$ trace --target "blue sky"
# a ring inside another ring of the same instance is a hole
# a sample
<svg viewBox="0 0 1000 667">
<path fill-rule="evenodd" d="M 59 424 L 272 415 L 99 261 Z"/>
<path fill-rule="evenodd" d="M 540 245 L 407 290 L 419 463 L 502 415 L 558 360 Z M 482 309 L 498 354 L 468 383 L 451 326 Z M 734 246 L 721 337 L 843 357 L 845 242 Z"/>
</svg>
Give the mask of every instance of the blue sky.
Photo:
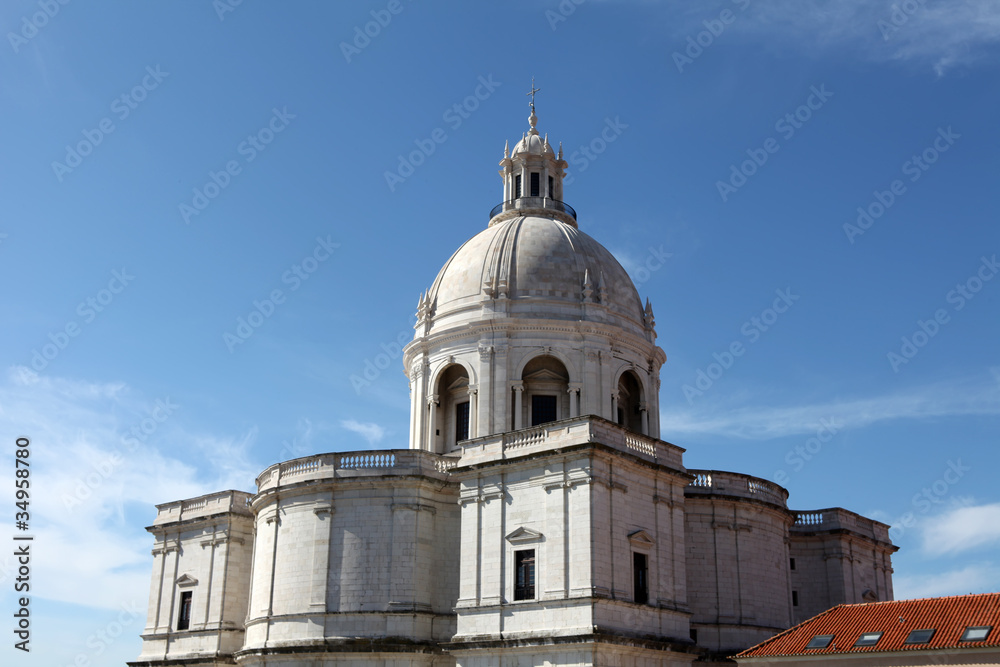
<svg viewBox="0 0 1000 667">
<path fill-rule="evenodd" d="M 997 200 L 1000 7 L 988 0 L 925 1 L 894 10 L 889 1 L 542 2 L 184 3 L 10 1 L 2 7 L 0 169 L 5 208 L 0 224 L 2 302 L 0 407 L 6 477 L 12 480 L 15 437 L 31 437 L 34 647 L 29 664 L 117 664 L 137 657 L 147 597 L 154 504 L 227 488 L 252 489 L 254 475 L 275 461 L 316 452 L 407 447 L 408 393 L 397 346 L 411 337 L 417 299 L 455 248 L 483 228 L 503 189 L 496 170 L 505 143 L 527 130 L 527 89 L 535 76 L 539 129 L 564 146 L 573 178 L 565 193 L 584 229 L 614 252 L 654 307 L 667 362 L 661 374 L 662 437 L 687 449 L 687 466 L 751 473 L 783 483 L 796 510 L 842 506 L 894 525 L 897 598 L 1000 590 L 1000 493 L 997 489 L 1000 388 Z M 0 556 L 2 609 L 13 613 L 12 557 Z M 12 507 L 0 520 L 3 534 L 14 535 Z"/>
</svg>

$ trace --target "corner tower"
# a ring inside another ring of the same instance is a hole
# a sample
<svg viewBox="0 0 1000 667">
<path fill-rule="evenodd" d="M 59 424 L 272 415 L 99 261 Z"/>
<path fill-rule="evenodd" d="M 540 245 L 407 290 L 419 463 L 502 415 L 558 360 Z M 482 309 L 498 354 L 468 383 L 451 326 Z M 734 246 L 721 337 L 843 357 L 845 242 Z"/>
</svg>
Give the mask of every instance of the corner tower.
<svg viewBox="0 0 1000 667">
<path fill-rule="evenodd" d="M 659 370 L 667 357 L 657 345 L 651 304 L 644 306 L 630 277 L 608 250 L 578 227 L 576 210 L 562 201 L 566 162 L 537 128 L 538 120 L 532 100 L 529 128 L 511 151 L 506 144 L 500 171 L 503 201 L 490 211 L 487 227 L 461 246 L 448 260 L 429 289 L 419 297 L 415 338 L 404 350 L 404 363 L 411 390 L 410 448 L 445 454 L 457 450 L 457 442 L 574 417 L 593 414 L 645 435 L 659 438 L 658 398 Z"/>
</svg>

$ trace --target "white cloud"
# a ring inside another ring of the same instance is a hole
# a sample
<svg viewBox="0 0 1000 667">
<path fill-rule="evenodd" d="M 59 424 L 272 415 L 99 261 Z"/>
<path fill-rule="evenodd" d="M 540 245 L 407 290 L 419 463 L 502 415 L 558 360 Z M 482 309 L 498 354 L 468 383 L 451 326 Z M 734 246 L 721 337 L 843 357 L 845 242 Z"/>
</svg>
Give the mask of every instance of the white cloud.
<svg viewBox="0 0 1000 667">
<path fill-rule="evenodd" d="M 0 431 L 30 438 L 30 530 L 39 546 L 34 557 L 35 592 L 42 598 L 110 610 L 132 602 L 144 606 L 148 595 L 151 537 L 140 528 L 153 522 L 155 504 L 195 496 L 225 488 L 252 489 L 253 474 L 262 467 L 251 462 L 246 453 L 256 434 L 256 428 L 241 436 L 217 436 L 186 432 L 183 427 L 183 407 L 155 411 L 157 404 L 121 382 L 99 383 L 40 375 L 15 366 L 0 382 Z M 210 461 L 208 477 L 200 474 L 197 466 L 202 456 Z M 13 469 L 13 454 L 8 447 L 3 454 L 4 466 Z M 9 576 L 5 562 L 0 558 L 0 582 Z M 130 431 L 145 426 L 147 431 L 136 438 Z M 12 525 L 0 525 L 0 532 L 15 533 Z"/>
<path fill-rule="evenodd" d="M 1000 590 L 1000 568 L 990 562 L 970 564 L 961 569 L 944 572 L 924 574 L 914 574 L 902 576 L 897 575 L 893 577 L 894 598 L 899 599 L 908 599 L 988 592 Z"/>
<path fill-rule="evenodd" d="M 370 445 L 375 445 L 382 440 L 385 434 L 384 428 L 374 423 L 365 423 L 352 420 L 343 420 L 340 425 L 346 429 L 359 434 L 367 440 Z"/>
<path fill-rule="evenodd" d="M 931 556 L 954 555 L 980 547 L 1000 544 L 1000 502 L 982 505 L 956 508 L 926 520 L 922 526 L 922 551 Z"/>
<path fill-rule="evenodd" d="M 847 51 L 873 61 L 910 61 L 931 67 L 940 75 L 953 66 L 971 62 L 982 56 L 986 47 L 1000 41 L 1000 4 L 992 0 L 911 0 L 905 3 L 898 0 L 771 0 L 750 3 L 744 11 L 737 11 L 730 2 L 712 2 L 699 5 L 696 11 L 685 10 L 678 29 L 682 37 L 705 28 L 701 21 L 716 18 L 722 7 L 731 8 L 738 16 L 727 30 L 747 34 L 766 43 L 787 43 L 812 53 L 820 49 Z"/>
<path fill-rule="evenodd" d="M 800 405 L 772 406 L 735 406 L 718 403 L 686 409 L 674 409 L 661 413 L 661 435 L 668 439 L 679 434 L 706 434 L 745 439 L 766 439 L 815 433 L 821 419 L 834 419 L 841 429 L 862 428 L 879 422 L 906 419 L 914 420 L 971 415 L 1000 415 L 1000 387 L 993 383 L 955 382 L 930 385 L 906 392 L 864 398 L 836 400 Z"/>
</svg>

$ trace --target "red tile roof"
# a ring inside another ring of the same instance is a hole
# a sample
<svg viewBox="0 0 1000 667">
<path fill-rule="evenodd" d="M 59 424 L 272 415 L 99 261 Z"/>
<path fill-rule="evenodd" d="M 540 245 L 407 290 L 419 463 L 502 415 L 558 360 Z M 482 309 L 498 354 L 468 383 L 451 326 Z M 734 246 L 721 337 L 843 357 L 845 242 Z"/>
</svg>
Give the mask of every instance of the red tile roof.
<svg viewBox="0 0 1000 667">
<path fill-rule="evenodd" d="M 851 654 L 855 653 L 1000 646 L 1000 593 L 983 594 L 845 605 L 840 605 L 820 614 L 737 655 L 736 658 L 824 654 Z M 958 642 L 965 629 L 970 626 L 994 626 L 984 642 Z M 904 644 L 911 630 L 936 629 L 931 639 L 927 644 Z M 815 635 L 835 635 L 828 648 L 806 650 L 805 647 Z M 884 632 L 875 646 L 853 647 L 863 633 Z"/>
</svg>

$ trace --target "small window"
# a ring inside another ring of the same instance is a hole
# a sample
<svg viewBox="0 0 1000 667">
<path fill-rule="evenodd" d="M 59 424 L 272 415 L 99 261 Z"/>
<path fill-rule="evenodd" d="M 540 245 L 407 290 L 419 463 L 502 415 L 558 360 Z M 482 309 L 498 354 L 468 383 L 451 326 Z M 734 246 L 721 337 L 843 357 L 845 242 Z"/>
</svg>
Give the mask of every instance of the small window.
<svg viewBox="0 0 1000 667">
<path fill-rule="evenodd" d="M 553 177 L 549 175 L 548 180 L 548 198 L 554 198 L 554 184 Z"/>
<path fill-rule="evenodd" d="M 790 558 L 790 570 L 795 572 L 796 568 L 795 558 Z"/>
<path fill-rule="evenodd" d="M 465 440 L 469 438 L 469 419 L 470 403 L 468 401 L 456 404 L 456 442 Z"/>
<path fill-rule="evenodd" d="M 537 172 L 530 172 L 530 196 L 535 197 L 540 196 L 540 174 Z"/>
<path fill-rule="evenodd" d="M 860 647 L 875 646 L 883 635 L 883 632 L 871 632 L 869 633 L 865 633 L 860 636 L 854 645 L 856 647 Z"/>
<path fill-rule="evenodd" d="M 558 420 L 557 419 L 557 411 L 556 396 L 546 395 L 532 395 L 532 402 L 531 425 L 534 426 Z"/>
<path fill-rule="evenodd" d="M 515 177 L 514 199 L 520 198 L 522 189 L 521 187 L 522 183 L 522 178 L 520 174 Z"/>
<path fill-rule="evenodd" d="M 532 548 L 531 550 L 521 550 L 515 552 L 515 579 L 514 600 L 533 600 L 535 597 L 535 552 Z"/>
<path fill-rule="evenodd" d="M 180 602 L 180 606 L 177 624 L 177 630 L 185 630 L 189 629 L 191 616 L 192 597 L 193 593 L 191 591 L 181 592 Z"/>
<path fill-rule="evenodd" d="M 799 602 L 798 597 L 798 591 L 793 590 L 792 593 L 792 602 L 793 606 L 798 606 Z"/>
<path fill-rule="evenodd" d="M 961 642 L 985 641 L 989 635 L 992 628 L 992 626 L 968 626 L 965 630 L 959 640 Z"/>
<path fill-rule="evenodd" d="M 804 648 L 809 649 L 820 649 L 827 648 L 833 640 L 834 635 L 815 635 Z"/>
<path fill-rule="evenodd" d="M 920 629 L 911 631 L 904 642 L 904 644 L 924 644 L 929 642 L 935 633 L 935 629 Z"/>
<path fill-rule="evenodd" d="M 648 601 L 648 560 L 646 555 L 641 553 L 633 553 L 633 568 L 634 602 L 638 604 L 646 604 Z"/>
</svg>

